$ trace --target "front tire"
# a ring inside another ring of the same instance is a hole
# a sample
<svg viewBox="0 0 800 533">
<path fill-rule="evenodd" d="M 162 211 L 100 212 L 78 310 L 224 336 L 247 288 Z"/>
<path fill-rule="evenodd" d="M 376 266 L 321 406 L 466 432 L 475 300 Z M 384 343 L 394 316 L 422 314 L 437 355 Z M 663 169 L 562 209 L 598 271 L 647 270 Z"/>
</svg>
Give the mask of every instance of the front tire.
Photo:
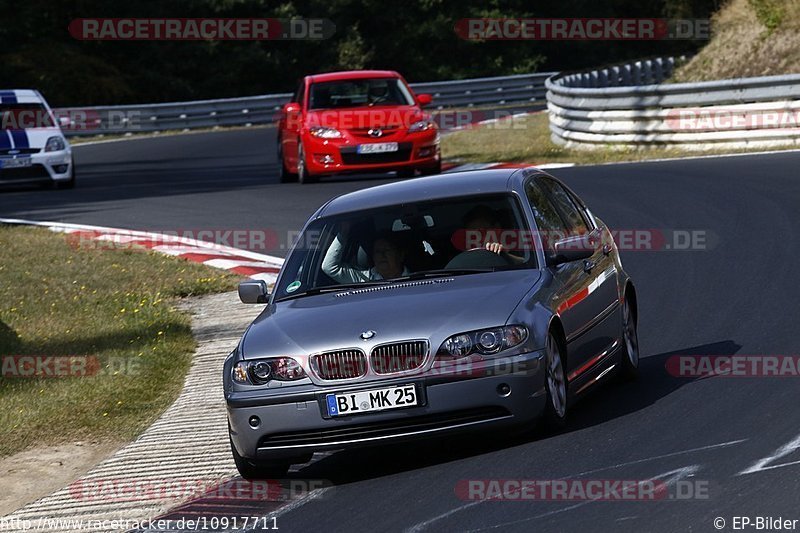
<svg viewBox="0 0 800 533">
<path fill-rule="evenodd" d="M 297 170 L 298 182 L 301 184 L 317 183 L 320 177 L 310 174 L 307 168 L 305 160 L 305 156 L 302 143 L 298 143 L 298 157 Z"/>
<path fill-rule="evenodd" d="M 633 380 L 638 376 L 639 358 L 639 347 L 637 321 L 633 308 L 626 294 L 622 304 L 622 327 L 623 345 L 620 368 L 621 377 L 625 380 Z"/>
<path fill-rule="evenodd" d="M 399 170 L 395 173 L 397 174 L 397 178 L 402 179 L 407 179 L 415 177 L 416 171 L 415 169 L 401 169 L 403 170 Z"/>
<path fill-rule="evenodd" d="M 286 476 L 292 463 L 277 461 L 255 461 L 242 457 L 236 449 L 231 439 L 229 439 L 234 462 L 241 477 L 248 480 L 280 479 Z"/>
<path fill-rule="evenodd" d="M 434 166 L 426 168 L 421 170 L 420 175 L 423 176 L 441 174 L 442 170 L 442 164 L 439 160 Z"/>
</svg>

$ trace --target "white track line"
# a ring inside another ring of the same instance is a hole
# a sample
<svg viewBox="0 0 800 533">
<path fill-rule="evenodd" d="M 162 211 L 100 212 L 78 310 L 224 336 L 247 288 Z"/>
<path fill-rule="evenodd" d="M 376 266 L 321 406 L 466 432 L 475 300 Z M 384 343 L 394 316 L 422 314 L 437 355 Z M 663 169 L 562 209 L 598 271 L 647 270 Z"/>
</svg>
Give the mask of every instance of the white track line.
<svg viewBox="0 0 800 533">
<path fill-rule="evenodd" d="M 745 442 L 747 438 L 688 449 L 621 463 L 597 468 L 562 477 L 557 479 L 578 478 L 590 474 L 653 461 L 661 459 L 673 457 L 714 449 L 732 446 Z M 405 530 L 405 533 L 417 533 L 426 529 L 433 524 L 456 514 L 467 510 L 478 505 L 494 500 L 477 500 L 452 509 L 424 521 L 420 522 Z M 580 502 L 582 503 L 569 507 L 572 508 L 580 506 L 587 502 Z M 569 509 L 563 509 L 557 512 L 565 511 Z"/>
</svg>

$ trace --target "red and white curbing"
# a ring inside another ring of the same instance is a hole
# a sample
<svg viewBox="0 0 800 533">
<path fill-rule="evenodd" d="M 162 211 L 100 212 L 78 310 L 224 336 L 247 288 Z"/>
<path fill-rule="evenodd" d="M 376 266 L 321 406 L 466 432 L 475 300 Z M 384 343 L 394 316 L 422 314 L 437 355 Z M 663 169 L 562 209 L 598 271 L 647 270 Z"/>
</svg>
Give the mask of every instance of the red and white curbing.
<svg viewBox="0 0 800 533">
<path fill-rule="evenodd" d="M 99 226 L 54 222 L 43 222 L 20 219 L 0 218 L 0 224 L 28 225 L 46 227 L 52 231 L 67 234 L 78 242 L 88 241 L 109 241 L 119 245 L 137 246 L 167 255 L 173 256 L 225 270 L 255 279 L 261 279 L 270 284 L 274 283 L 283 263 L 283 258 L 267 255 L 199 240 L 166 234 Z"/>
</svg>

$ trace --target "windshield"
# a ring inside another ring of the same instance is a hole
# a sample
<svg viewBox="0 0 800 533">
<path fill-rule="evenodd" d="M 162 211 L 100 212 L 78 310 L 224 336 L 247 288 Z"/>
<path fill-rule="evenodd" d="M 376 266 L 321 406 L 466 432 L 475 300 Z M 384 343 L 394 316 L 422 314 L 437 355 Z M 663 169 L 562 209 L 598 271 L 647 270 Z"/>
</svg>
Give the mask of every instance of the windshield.
<svg viewBox="0 0 800 533">
<path fill-rule="evenodd" d="M 309 293 L 400 281 L 414 278 L 471 274 L 536 266 L 534 250 L 518 236 L 530 234 L 515 197 L 509 194 L 464 197 L 397 205 L 327 217 L 312 222 L 300 236 L 285 266 L 275 293 L 277 300 Z"/>
<path fill-rule="evenodd" d="M 397 105 L 413 105 L 414 101 L 409 91 L 398 78 L 376 78 L 374 79 L 357 79 L 315 83 L 310 86 L 309 106 L 310 110 Z"/>
<path fill-rule="evenodd" d="M 51 115 L 43 104 L 36 103 L 26 104 L 15 103 L 13 104 L 4 104 L 0 105 L 0 124 L 3 130 L 17 130 L 37 128 L 53 128 L 55 125 Z"/>
</svg>

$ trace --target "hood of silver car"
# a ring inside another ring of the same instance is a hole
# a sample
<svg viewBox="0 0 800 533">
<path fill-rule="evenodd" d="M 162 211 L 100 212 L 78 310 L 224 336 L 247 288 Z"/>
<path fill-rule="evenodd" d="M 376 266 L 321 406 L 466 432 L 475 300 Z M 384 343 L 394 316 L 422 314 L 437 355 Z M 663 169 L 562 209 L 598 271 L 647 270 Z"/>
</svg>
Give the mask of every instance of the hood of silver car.
<svg viewBox="0 0 800 533">
<path fill-rule="evenodd" d="M 254 322 L 242 341 L 241 352 L 245 359 L 272 356 L 306 355 L 333 349 L 358 347 L 368 352 L 374 345 L 395 341 L 415 339 L 429 339 L 433 351 L 449 336 L 466 331 L 503 325 L 523 297 L 538 281 L 541 275 L 537 269 L 518 270 L 430 279 L 297 298 L 270 305 Z M 362 339 L 363 332 L 375 332 L 366 339 Z"/>
</svg>

